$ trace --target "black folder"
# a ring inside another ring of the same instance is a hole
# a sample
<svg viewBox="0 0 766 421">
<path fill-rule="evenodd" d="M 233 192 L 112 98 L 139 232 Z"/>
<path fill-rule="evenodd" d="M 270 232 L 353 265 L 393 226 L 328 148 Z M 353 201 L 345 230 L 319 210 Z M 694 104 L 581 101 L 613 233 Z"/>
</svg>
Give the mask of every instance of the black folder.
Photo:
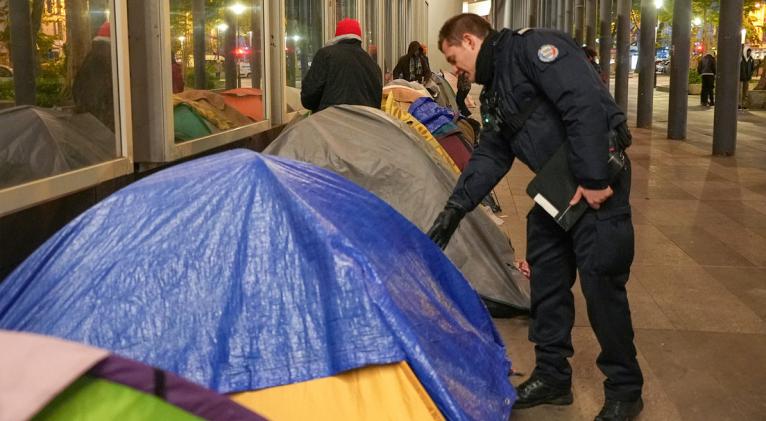
<svg viewBox="0 0 766 421">
<path fill-rule="evenodd" d="M 578 184 L 571 172 L 568 161 L 569 146 L 566 141 L 554 154 L 528 185 L 526 192 L 534 201 L 553 217 L 556 222 L 567 232 L 571 229 L 588 208 L 587 202 L 584 197 L 576 205 L 570 206 L 569 203 L 578 188 Z"/>
</svg>

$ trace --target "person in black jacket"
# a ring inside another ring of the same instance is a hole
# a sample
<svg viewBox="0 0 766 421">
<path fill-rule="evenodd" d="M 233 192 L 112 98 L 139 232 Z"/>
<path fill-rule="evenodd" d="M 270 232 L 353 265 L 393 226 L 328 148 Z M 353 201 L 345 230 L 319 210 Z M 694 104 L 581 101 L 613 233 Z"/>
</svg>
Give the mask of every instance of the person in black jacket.
<svg viewBox="0 0 766 421">
<path fill-rule="evenodd" d="M 421 45 L 418 41 L 412 41 L 409 45 L 407 54 L 401 57 L 397 63 L 393 71 L 393 77 L 396 79 L 403 79 L 409 81 L 417 82 L 425 85 L 431 79 L 431 71 L 429 63 Z"/>
<path fill-rule="evenodd" d="M 754 60 L 752 56 L 752 50 L 748 48 L 745 56 L 742 57 L 740 65 L 740 78 L 741 88 L 739 98 L 739 109 L 747 109 L 746 104 L 750 81 L 751 81 L 755 70 Z"/>
<path fill-rule="evenodd" d="M 698 64 L 697 70 L 700 75 L 702 80 L 701 103 L 702 106 L 714 106 L 714 92 L 715 84 L 716 64 L 715 59 L 711 54 L 707 54 L 701 58 Z"/>
<path fill-rule="evenodd" d="M 336 36 L 329 45 L 319 50 L 314 57 L 310 69 L 302 80 L 301 93 L 301 101 L 304 107 L 313 112 L 318 112 L 331 106 L 344 104 L 355 105 L 363 105 L 380 109 L 382 100 L 382 75 L 380 69 L 367 52 L 362 49 L 361 29 L 358 21 L 347 18 L 338 22 L 336 29 Z"/>
<path fill-rule="evenodd" d="M 520 409 L 543 404 L 572 404 L 571 382 L 572 370 L 568 360 L 573 354 L 571 331 L 574 321 L 574 301 L 571 289 L 578 271 L 590 322 L 601 347 L 596 363 L 607 378 L 604 384 L 606 401 L 595 420 L 630 420 L 643 409 L 642 392 L 643 378 L 637 359 L 626 286 L 634 252 L 634 236 L 629 199 L 631 172 L 627 156 L 624 168 L 611 178 L 608 164 L 610 131 L 622 132 L 621 138 L 629 138 L 625 116 L 615 103 L 580 47 L 564 32 L 544 29 L 495 32 L 486 21 L 477 15 L 463 14 L 449 19 L 440 30 L 439 45 L 448 62 L 484 88 L 481 96 L 484 125 L 479 146 L 474 151 L 443 211 L 439 214 L 428 234 L 437 245 L 445 247 L 464 215 L 475 208 L 508 171 L 516 157 L 537 173 L 561 146 L 567 145 L 569 167 L 579 186 L 569 204 L 585 200 L 589 207 L 569 232 L 562 229 L 541 205 L 535 205 L 527 217 L 527 256 L 531 269 L 531 310 L 529 337 L 535 344 L 536 366 L 530 378 L 517 387 L 518 399 L 513 408 Z M 519 130 L 517 116 L 529 114 Z"/>
</svg>

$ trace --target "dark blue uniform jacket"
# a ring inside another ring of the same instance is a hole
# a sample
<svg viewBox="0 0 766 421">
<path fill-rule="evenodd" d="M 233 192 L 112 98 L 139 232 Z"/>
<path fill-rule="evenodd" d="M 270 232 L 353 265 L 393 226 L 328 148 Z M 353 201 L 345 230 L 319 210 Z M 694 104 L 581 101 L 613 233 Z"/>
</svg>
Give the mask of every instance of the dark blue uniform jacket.
<svg viewBox="0 0 766 421">
<path fill-rule="evenodd" d="M 576 180 L 585 188 L 600 189 L 608 187 L 608 132 L 627 120 L 615 103 L 581 48 L 565 33 L 553 30 L 537 29 L 515 32 L 506 29 L 487 38 L 481 49 L 493 48 L 494 73 L 490 81 L 476 81 L 485 84 L 482 96 L 483 100 L 494 95 L 497 107 L 502 107 L 502 115 L 516 114 L 527 108 L 530 101 L 539 96 L 540 102 L 516 136 L 505 129 L 497 131 L 485 126 L 480 135 L 480 143 L 461 176 L 450 201 L 468 211 L 476 207 L 509 170 L 517 157 L 536 173 L 565 141 L 571 144 L 570 167 Z"/>
</svg>

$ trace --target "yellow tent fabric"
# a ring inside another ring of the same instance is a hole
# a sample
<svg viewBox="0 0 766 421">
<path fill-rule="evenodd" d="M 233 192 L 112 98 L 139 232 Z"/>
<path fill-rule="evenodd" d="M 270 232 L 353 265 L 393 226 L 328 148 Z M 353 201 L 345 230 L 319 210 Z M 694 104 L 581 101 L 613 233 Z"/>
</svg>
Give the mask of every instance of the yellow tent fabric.
<svg viewBox="0 0 766 421">
<path fill-rule="evenodd" d="M 334 376 L 254 391 L 243 392 L 231 395 L 232 399 L 241 405 L 275 421 L 290 420 L 333 421 L 342 420 L 363 420 L 367 421 L 400 420 L 445 420 L 407 363 L 400 362 L 394 364 L 370 366 L 350 371 Z"/>
<path fill-rule="evenodd" d="M 395 104 L 394 96 L 389 94 L 384 94 L 382 106 L 382 110 L 391 116 L 405 123 L 416 131 L 429 147 L 431 147 L 455 174 L 460 174 L 460 171 L 452 159 L 434 137 L 427 128 L 409 113 L 403 110 Z"/>
</svg>

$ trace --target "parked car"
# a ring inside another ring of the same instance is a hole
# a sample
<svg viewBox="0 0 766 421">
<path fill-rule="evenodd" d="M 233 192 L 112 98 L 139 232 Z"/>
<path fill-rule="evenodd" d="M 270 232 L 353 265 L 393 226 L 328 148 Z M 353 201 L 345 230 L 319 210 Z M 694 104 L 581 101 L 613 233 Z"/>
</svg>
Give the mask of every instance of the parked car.
<svg viewBox="0 0 766 421">
<path fill-rule="evenodd" d="M 0 65 L 0 81 L 12 81 L 13 79 L 13 69 L 9 67 L 4 65 Z"/>
<path fill-rule="evenodd" d="M 239 63 L 239 75 L 242 77 L 250 77 L 251 75 L 251 66 L 249 61 L 247 60 L 240 60 Z"/>
<path fill-rule="evenodd" d="M 656 74 L 657 73 L 659 73 L 664 74 L 669 73 L 670 65 L 670 60 L 656 60 L 655 67 Z"/>
</svg>

